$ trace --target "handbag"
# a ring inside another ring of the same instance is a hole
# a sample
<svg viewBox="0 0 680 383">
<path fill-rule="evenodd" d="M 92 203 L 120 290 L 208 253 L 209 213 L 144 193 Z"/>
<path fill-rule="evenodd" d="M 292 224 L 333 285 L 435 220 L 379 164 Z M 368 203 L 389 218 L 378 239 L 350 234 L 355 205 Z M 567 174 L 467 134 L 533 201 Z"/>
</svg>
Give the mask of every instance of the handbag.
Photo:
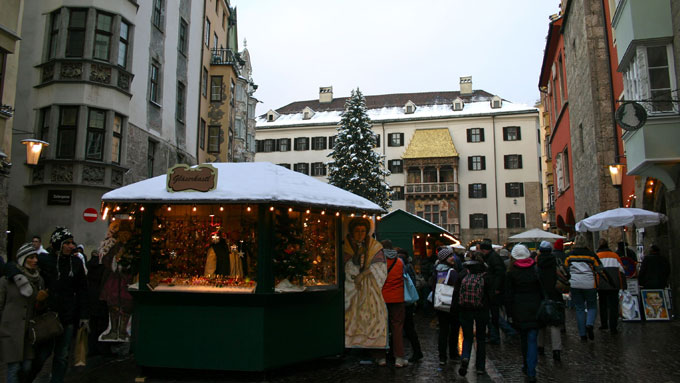
<svg viewBox="0 0 680 383">
<path fill-rule="evenodd" d="M 435 287 L 434 300 L 434 307 L 436 310 L 449 312 L 451 308 L 452 300 L 454 291 L 454 287 L 447 284 L 451 271 L 449 270 L 447 277 L 443 283 L 437 283 Z"/>
<path fill-rule="evenodd" d="M 555 289 L 560 292 L 564 294 L 570 292 L 570 285 L 568 273 L 563 265 L 558 265 L 556 271 L 556 278 Z"/>
<path fill-rule="evenodd" d="M 536 314 L 536 318 L 539 323 L 550 326 L 560 326 L 564 321 L 564 304 L 548 298 L 548 295 L 544 287 L 537 268 L 535 270 L 537 278 L 541 287 L 543 297 Z"/>
<path fill-rule="evenodd" d="M 56 312 L 49 311 L 37 316 L 30 320 L 29 321 L 29 331 L 28 336 L 30 343 L 34 345 L 50 340 L 62 334 L 64 330 L 62 325 Z"/>
<path fill-rule="evenodd" d="M 413 304 L 419 300 L 419 296 L 416 288 L 409 274 L 405 272 L 403 275 L 404 283 L 404 300 L 405 304 Z"/>
<path fill-rule="evenodd" d="M 604 268 L 600 266 L 596 266 L 594 269 L 595 276 L 597 284 L 597 291 L 618 291 L 619 289 L 612 280 L 612 276 L 609 275 Z"/>
</svg>

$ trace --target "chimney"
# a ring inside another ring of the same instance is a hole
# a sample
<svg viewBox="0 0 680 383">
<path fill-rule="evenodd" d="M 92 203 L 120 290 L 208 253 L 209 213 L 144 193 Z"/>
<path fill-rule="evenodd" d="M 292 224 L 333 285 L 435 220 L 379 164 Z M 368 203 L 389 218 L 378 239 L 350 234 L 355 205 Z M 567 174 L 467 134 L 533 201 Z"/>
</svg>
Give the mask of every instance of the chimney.
<svg viewBox="0 0 680 383">
<path fill-rule="evenodd" d="M 333 101 L 333 90 L 332 86 L 328 87 L 320 87 L 319 90 L 319 102 L 322 103 L 329 103 Z"/>
<path fill-rule="evenodd" d="M 471 95 L 472 93 L 472 76 L 466 76 L 464 77 L 460 77 L 460 94 L 463 95 Z"/>
</svg>

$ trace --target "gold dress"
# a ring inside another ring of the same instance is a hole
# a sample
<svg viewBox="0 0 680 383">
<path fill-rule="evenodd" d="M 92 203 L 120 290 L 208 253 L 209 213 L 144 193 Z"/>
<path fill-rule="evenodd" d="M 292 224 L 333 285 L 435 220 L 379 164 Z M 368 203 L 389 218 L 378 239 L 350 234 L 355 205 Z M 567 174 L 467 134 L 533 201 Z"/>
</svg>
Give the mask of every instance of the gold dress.
<svg viewBox="0 0 680 383">
<path fill-rule="evenodd" d="M 387 268 L 381 244 L 370 236 L 362 244 L 358 244 L 348 237 L 343 246 L 343 256 L 345 272 L 345 347 L 356 348 L 376 348 L 383 349 L 387 347 L 387 309 L 382 294 L 382 288 L 387 276 Z M 362 271 L 366 273 L 357 285 L 355 280 Z"/>
</svg>

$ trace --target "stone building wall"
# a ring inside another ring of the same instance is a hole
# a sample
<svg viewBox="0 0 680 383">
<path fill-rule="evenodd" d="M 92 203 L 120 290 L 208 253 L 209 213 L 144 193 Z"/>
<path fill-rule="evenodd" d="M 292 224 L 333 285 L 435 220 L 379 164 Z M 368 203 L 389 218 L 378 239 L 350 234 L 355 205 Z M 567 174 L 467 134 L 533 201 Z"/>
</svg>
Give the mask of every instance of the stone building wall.
<svg viewBox="0 0 680 383">
<path fill-rule="evenodd" d="M 611 76 L 608 65 L 608 47 L 604 24 L 604 13 L 601 0 L 573 0 L 568 7 L 564 29 L 566 72 L 570 117 L 571 147 L 570 159 L 573 167 L 573 183 L 575 199 L 575 217 L 577 221 L 604 210 L 618 207 L 618 190 L 612 186 L 607 165 L 618 162 L 615 153 L 616 140 L 612 104 Z"/>
</svg>

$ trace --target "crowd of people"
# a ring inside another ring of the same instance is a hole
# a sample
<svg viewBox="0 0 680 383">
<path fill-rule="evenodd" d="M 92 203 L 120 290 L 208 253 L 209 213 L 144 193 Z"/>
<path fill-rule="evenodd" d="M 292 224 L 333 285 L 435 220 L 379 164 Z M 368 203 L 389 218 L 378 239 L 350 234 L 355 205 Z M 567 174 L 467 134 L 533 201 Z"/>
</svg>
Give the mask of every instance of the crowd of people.
<svg viewBox="0 0 680 383">
<path fill-rule="evenodd" d="M 0 282 L 0 360 L 7 365 L 6 382 L 11 383 L 29 383 L 34 381 L 51 356 L 52 362 L 49 371 L 49 383 L 62 383 L 71 362 L 75 335 L 78 330 L 84 328 L 88 335 L 85 341 L 89 346 L 90 354 L 103 353 L 106 348 L 98 341 L 100 336 L 109 326 L 108 310 L 102 287 L 107 271 L 96 249 L 92 253 L 89 261 L 85 258 L 83 245 L 76 244 L 73 234 L 66 227 L 57 227 L 50 237 L 48 249 L 43 248 L 40 236 L 33 236 L 31 242 L 23 244 L 12 259 L 4 265 Z M 50 314 L 58 319 L 48 320 Z M 53 332 L 44 329 L 59 328 Z"/>
<path fill-rule="evenodd" d="M 502 331 L 506 338 L 519 338 L 524 372 L 530 382 L 535 380 L 539 354 L 543 356 L 549 342 L 554 362 L 561 362 L 564 325 L 565 293 L 560 284 L 568 286 L 569 306 L 575 309 L 578 333 L 583 342 L 594 341 L 596 320 L 600 313 L 600 329 L 618 334 L 619 304 L 618 291 L 627 288 L 623 258 L 635 257 L 620 246 L 615 253 L 602 238 L 596 251 L 590 249 L 585 235 L 577 234 L 569 252 L 563 250 L 563 241 L 542 242 L 534 253 L 521 243 L 496 253 L 488 239 L 480 243 L 475 250 L 459 252 L 443 244 L 437 247 L 432 257 L 424 257 L 417 274 L 409 251 L 394 246 L 389 239 L 379 242 L 370 235 L 371 222 L 358 216 L 349 222 L 347 236 L 342 248 L 345 277 L 345 347 L 363 350 L 362 363 L 375 363 L 385 367 L 391 360 L 397 369 L 419 361 L 425 357 L 414 323 L 417 308 L 435 309 L 438 326 L 437 356 L 441 366 L 451 362 L 459 363 L 458 374 L 467 375 L 473 348 L 476 344 L 475 372 L 483 376 L 486 368 L 486 347 L 500 344 Z M 95 250 L 87 262 L 83 247 L 76 244 L 72 232 L 59 226 L 51 235 L 49 250 L 44 250 L 39 235 L 20 247 L 13 260 L 5 264 L 0 281 L 0 361 L 7 364 L 7 383 L 32 383 L 47 361 L 52 356 L 50 383 L 62 383 L 68 368 L 74 335 L 78 329 L 91 327 L 89 345 L 91 352 L 104 352 L 100 341 L 126 339 L 131 302 L 129 295 L 114 294 L 107 286 L 130 282 L 115 270 L 115 260 L 111 260 L 114 270 L 108 270 L 104 265 L 120 250 L 113 244 L 103 257 Z M 670 269 L 668 261 L 656 246 L 651 246 L 640 267 L 639 283 L 642 288 L 661 289 L 667 287 Z M 56 313 L 62 329 L 56 336 L 38 342 L 31 323 L 48 312 Z M 410 283 L 420 280 L 421 300 L 411 303 L 404 299 Z M 434 305 L 440 291 L 449 291 L 448 304 Z M 541 313 L 546 310 L 547 303 L 557 310 L 547 321 Z M 411 356 L 406 355 L 405 340 L 411 345 Z M 461 331 L 463 339 L 461 349 L 458 342 Z"/>
<path fill-rule="evenodd" d="M 437 356 L 442 367 L 452 360 L 459 363 L 458 373 L 465 377 L 470 367 L 472 346 L 477 345 L 474 369 L 479 376 L 485 374 L 487 346 L 499 345 L 502 331 L 507 339 L 518 339 L 523 362 L 522 371 L 530 382 L 535 382 L 539 354 L 544 356 L 549 346 L 554 362 L 562 362 L 562 335 L 566 330 L 564 320 L 566 307 L 574 308 L 578 334 L 583 343 L 595 340 L 596 318 L 600 314 L 600 330 L 616 335 L 619 329 L 619 290 L 626 290 L 626 276 L 622 257 L 632 257 L 624 245 L 612 252 L 606 239 L 600 239 L 596 251 L 590 250 L 586 235 L 577 234 L 570 250 L 565 253 L 563 240 L 559 239 L 553 243 L 542 241 L 535 252 L 521 243 L 496 253 L 488 239 L 480 243 L 475 251 L 456 252 L 451 246 L 437 246 L 433 264 L 419 264 L 420 271 L 427 283 L 420 293 L 425 296 L 452 290 L 449 306 L 440 305 L 440 299 L 423 300 L 417 305 L 435 309 L 438 326 Z M 346 329 L 353 329 L 358 334 L 384 323 L 380 331 L 372 331 L 374 343 L 370 345 L 360 340 L 348 343 L 348 347 L 372 349 L 372 357 L 381 366 L 385 366 L 391 355 L 397 368 L 422 360 L 424 354 L 412 323 L 416 305 L 404 305 L 404 273 L 409 273 L 412 280 L 416 280 L 411 258 L 405 249 L 393 248 L 391 241 L 383 240 L 382 245 L 369 235 L 371 223 L 356 219 L 350 225 L 345 255 L 346 283 L 354 293 L 350 301 L 346 301 Z M 650 288 L 665 288 L 668 282 L 668 260 L 660 254 L 658 247 L 652 245 L 640 268 L 640 286 Z M 379 304 L 361 306 L 363 291 L 357 283 L 366 284 L 375 303 L 382 296 L 385 315 L 381 317 Z M 354 319 L 363 311 L 372 321 L 363 330 Z M 413 351 L 409 359 L 405 354 L 404 339 L 409 339 Z M 463 339 L 461 348 L 457 347 L 461 331 Z M 363 249 L 372 249 L 368 254 Z"/>
</svg>

